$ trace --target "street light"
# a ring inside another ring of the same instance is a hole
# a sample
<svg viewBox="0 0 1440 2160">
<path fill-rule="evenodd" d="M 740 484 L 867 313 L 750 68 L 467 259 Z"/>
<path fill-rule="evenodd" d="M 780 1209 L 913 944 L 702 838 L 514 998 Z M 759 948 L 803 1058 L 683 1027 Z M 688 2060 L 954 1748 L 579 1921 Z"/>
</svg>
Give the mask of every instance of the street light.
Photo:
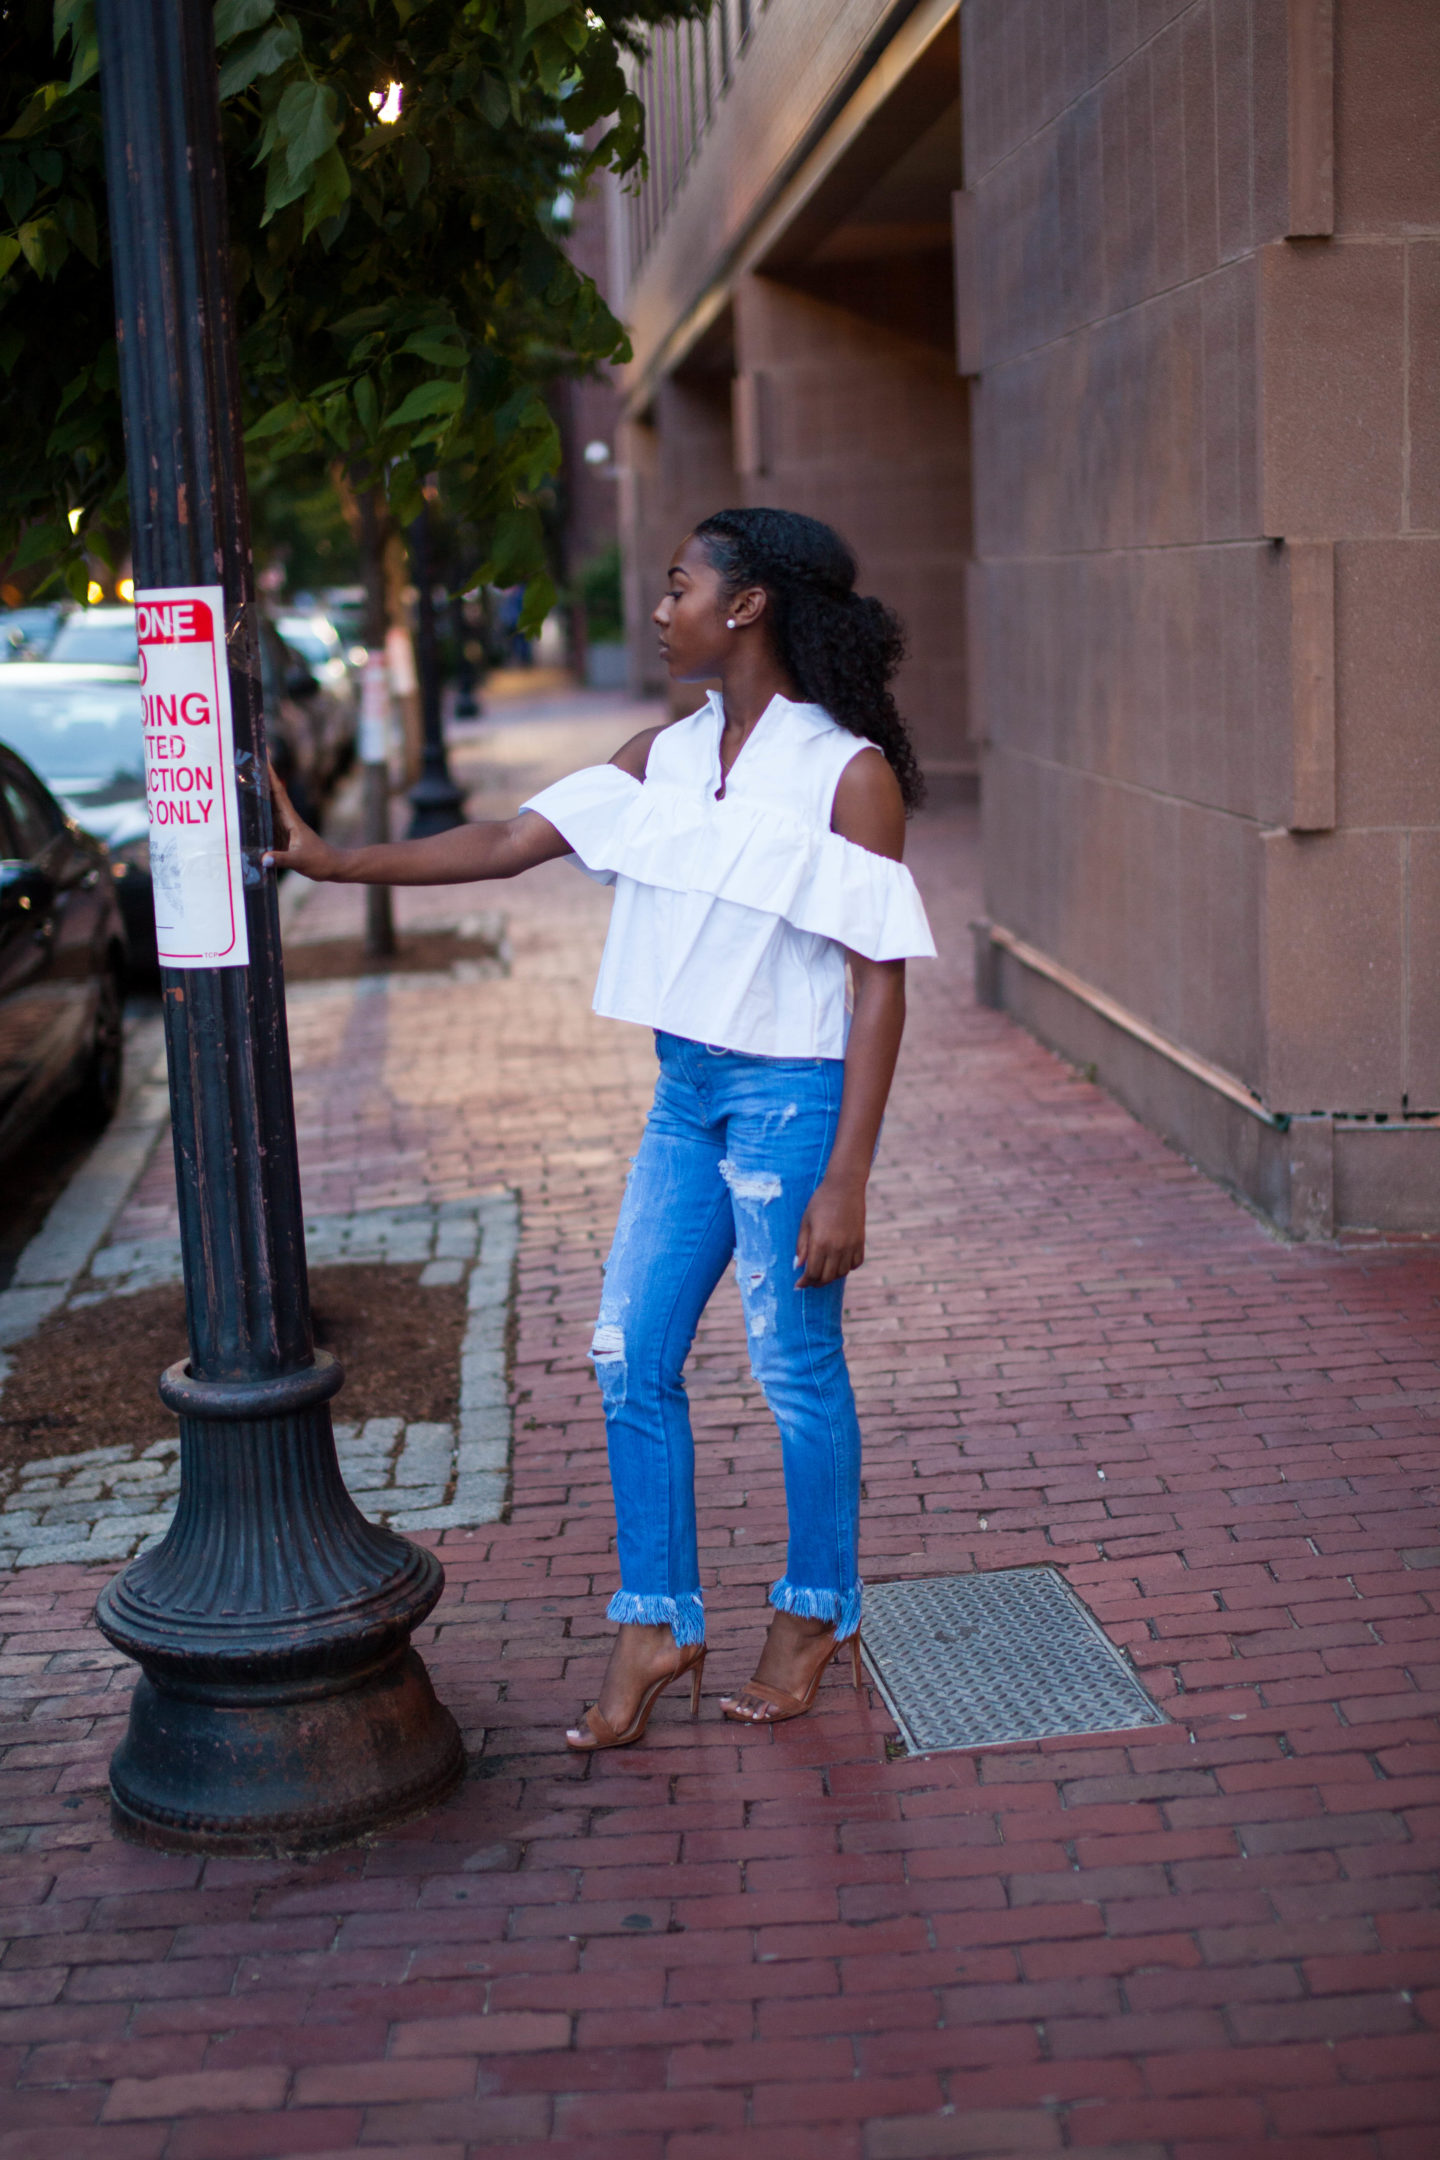
<svg viewBox="0 0 1440 2160">
<path fill-rule="evenodd" d="M 211 9 L 188 0 L 99 0 L 106 157 L 149 769 L 157 783 L 203 742 L 189 792 L 154 791 L 156 849 L 165 857 L 162 979 L 190 1354 L 162 1376 L 161 1397 L 180 1417 L 183 1478 L 176 1517 L 162 1542 L 130 1564 L 101 1596 L 96 1615 L 107 1637 L 141 1665 L 127 1731 L 110 1765 L 114 1821 L 126 1836 L 171 1849 L 230 1852 L 319 1849 L 419 1811 L 450 1791 L 462 1772 L 461 1740 L 409 1640 L 444 1586 L 436 1557 L 363 1518 L 340 1478 L 328 1406 L 343 1377 L 334 1359 L 313 1349 L 274 881 L 259 865 L 271 834 L 255 605 L 241 442 Z M 212 774 L 211 816 L 193 815 L 200 771 Z"/>
</svg>

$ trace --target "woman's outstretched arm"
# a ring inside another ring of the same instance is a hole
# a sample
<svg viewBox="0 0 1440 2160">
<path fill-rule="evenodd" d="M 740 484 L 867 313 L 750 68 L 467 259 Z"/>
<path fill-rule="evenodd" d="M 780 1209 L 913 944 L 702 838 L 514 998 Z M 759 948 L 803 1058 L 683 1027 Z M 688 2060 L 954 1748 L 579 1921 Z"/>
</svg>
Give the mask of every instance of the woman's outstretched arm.
<svg viewBox="0 0 1440 2160">
<path fill-rule="evenodd" d="M 799 1288 L 823 1286 L 861 1266 L 864 1258 L 867 1184 L 893 1077 L 905 1021 L 905 962 L 875 962 L 851 951 L 849 958 L 855 1000 L 846 1050 L 842 1104 L 829 1165 L 802 1221 L 796 1255 L 803 1267 Z M 895 861 L 902 858 L 905 827 L 904 806 L 895 777 L 878 752 L 858 755 L 845 770 L 836 797 L 831 827 L 845 838 Z"/>
<path fill-rule="evenodd" d="M 290 868 L 315 881 L 397 885 L 441 885 L 512 877 L 537 864 L 570 854 L 569 844 L 552 824 L 535 812 L 523 812 L 510 820 L 472 822 L 424 839 L 339 848 L 323 840 L 299 815 L 271 764 L 270 779 L 276 826 L 276 843 L 263 859 L 266 867 Z M 629 739 L 609 762 L 643 782 L 650 743 L 660 729 L 652 727 Z"/>
<path fill-rule="evenodd" d="M 534 865 L 569 854 L 569 844 L 554 826 L 534 812 L 523 812 L 513 819 L 466 824 L 428 838 L 343 848 L 328 843 L 301 819 L 272 766 L 270 776 L 277 842 L 264 858 L 267 866 L 292 869 L 315 881 L 397 885 L 441 885 L 511 877 Z"/>
</svg>

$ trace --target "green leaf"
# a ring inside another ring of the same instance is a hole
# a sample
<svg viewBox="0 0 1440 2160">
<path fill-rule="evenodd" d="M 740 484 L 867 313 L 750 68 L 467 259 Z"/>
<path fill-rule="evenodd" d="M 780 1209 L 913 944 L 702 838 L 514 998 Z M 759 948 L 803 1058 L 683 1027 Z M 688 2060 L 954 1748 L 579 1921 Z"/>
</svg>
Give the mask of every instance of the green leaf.
<svg viewBox="0 0 1440 2160">
<path fill-rule="evenodd" d="M 90 368 L 84 368 L 70 380 L 62 392 L 56 410 L 57 417 L 65 412 L 70 405 L 82 394 L 89 385 L 91 377 Z"/>
<path fill-rule="evenodd" d="M 389 467 L 386 482 L 387 495 L 392 510 L 401 523 L 411 523 L 424 507 L 425 499 L 419 477 L 410 458 L 400 458 Z"/>
<path fill-rule="evenodd" d="M 322 408 L 321 417 L 324 427 L 342 453 L 350 448 L 352 432 L 350 416 L 350 401 L 343 391 L 326 400 Z"/>
<path fill-rule="evenodd" d="M 273 74 L 301 52 L 301 37 L 293 24 L 281 23 L 266 28 L 230 54 L 224 61 L 219 72 L 219 97 L 224 101 L 240 93 L 257 80 Z"/>
<path fill-rule="evenodd" d="M 538 29 L 573 6 L 575 0 L 527 0 L 525 30 L 527 39 L 532 39 Z"/>
<path fill-rule="evenodd" d="M 308 173 L 295 181 L 288 176 L 283 158 L 277 156 L 271 164 L 268 176 L 262 225 L 268 225 L 278 214 L 297 201 L 305 192 L 308 185 Z M 277 257 L 277 262 L 294 249 L 287 245 Z M 279 290 L 285 290 L 283 278 Z"/>
<path fill-rule="evenodd" d="M 53 276 L 63 261 L 68 247 L 54 217 L 47 215 L 21 225 L 17 234 L 20 250 L 30 267 L 41 277 Z"/>
<path fill-rule="evenodd" d="M 291 397 L 273 408 L 247 430 L 245 437 L 246 442 L 260 441 L 277 435 L 294 427 L 302 417 L 301 409 L 297 401 Z"/>
<path fill-rule="evenodd" d="M 241 35 L 258 27 L 269 20 L 275 12 L 275 0 L 217 0 L 214 12 L 214 35 L 217 48 L 222 47 Z"/>
<path fill-rule="evenodd" d="M 99 262 L 99 243 L 95 217 L 91 205 L 81 197 L 67 196 L 58 204 L 57 213 L 63 228 L 74 245 L 93 266 Z"/>
<path fill-rule="evenodd" d="M 307 177 L 311 169 L 335 143 L 341 128 L 340 98 L 333 89 L 309 80 L 288 84 L 281 97 L 276 115 L 278 138 L 285 150 L 288 175 L 292 181 Z"/>
<path fill-rule="evenodd" d="M 540 83 L 547 96 L 555 97 L 572 66 L 572 55 L 564 38 L 554 28 L 547 28 L 536 37 L 533 48 Z"/>
<path fill-rule="evenodd" d="M 58 53 L 66 38 L 72 41 L 72 65 L 68 81 L 63 87 L 65 94 L 79 89 L 97 73 L 99 64 L 98 36 L 95 19 L 94 0 L 55 0 L 52 17 L 54 50 Z"/>
<path fill-rule="evenodd" d="M 523 636 L 534 637 L 538 635 L 548 615 L 556 604 L 557 594 L 551 578 L 543 572 L 527 582 L 517 627 Z"/>
<path fill-rule="evenodd" d="M 478 101 L 483 115 L 492 127 L 498 130 L 506 126 L 512 116 L 510 91 L 506 83 L 493 73 L 487 73 L 483 78 L 480 88 Z"/>
<path fill-rule="evenodd" d="M 10 142 L 20 141 L 32 136 L 48 124 L 55 106 L 66 94 L 64 84 L 50 83 L 38 88 L 22 111 L 20 117 L 8 130 L 3 139 Z"/>
<path fill-rule="evenodd" d="M 367 376 L 359 379 L 353 387 L 353 399 L 357 415 L 367 440 L 373 442 L 378 431 L 379 417 L 378 395 L 372 379 Z"/>
<path fill-rule="evenodd" d="M 20 256 L 21 249 L 18 237 L 12 234 L 0 235 L 0 280 L 6 276 Z"/>
<path fill-rule="evenodd" d="M 442 415 L 452 415 L 459 410 L 464 401 L 463 385 L 451 382 L 433 381 L 418 386 L 410 392 L 399 407 L 386 417 L 386 428 L 410 426 L 421 420 Z"/>
<path fill-rule="evenodd" d="M 308 238 L 315 227 L 338 213 L 349 199 L 351 188 L 350 175 L 345 161 L 338 148 L 332 147 L 316 162 L 309 190 L 305 199 L 305 218 L 302 237 Z"/>
<path fill-rule="evenodd" d="M 538 513 L 528 506 L 503 509 L 496 518 L 491 554 L 495 582 L 504 585 L 519 583 L 544 567 L 543 542 Z"/>
<path fill-rule="evenodd" d="M 413 207 L 430 180 L 431 160 L 424 146 L 414 135 L 406 134 L 399 144 L 400 160 L 407 205 Z"/>
<path fill-rule="evenodd" d="M 64 551 L 71 541 L 67 525 L 56 521 L 32 524 L 25 533 L 11 567 L 20 569 Z"/>
<path fill-rule="evenodd" d="M 349 220 L 353 198 L 344 203 L 336 213 L 317 222 L 315 228 L 322 246 L 328 254 L 338 243 Z"/>
<path fill-rule="evenodd" d="M 87 19 L 93 22 L 93 0 L 55 0 L 52 17 L 53 37 L 53 49 L 57 52 L 66 37 L 72 35 L 83 26 Z"/>
<path fill-rule="evenodd" d="M 76 37 L 70 75 L 64 87 L 67 93 L 77 91 L 98 74 L 100 62 L 98 34 L 93 27 Z"/>
<path fill-rule="evenodd" d="M 458 333 L 451 328 L 418 330 L 406 338 L 400 349 L 403 353 L 415 355 L 433 365 L 443 368 L 458 368 L 464 366 L 468 355 L 467 347 L 458 340 Z"/>
<path fill-rule="evenodd" d="M 38 191 L 38 177 L 30 161 L 24 157 L 7 160 L 8 169 L 3 188 L 3 198 L 7 214 L 17 225 L 28 216 Z"/>
<path fill-rule="evenodd" d="M 390 319 L 390 305 L 377 305 L 356 310 L 334 321 L 330 326 L 332 334 L 341 338 L 365 335 L 383 328 Z"/>
</svg>

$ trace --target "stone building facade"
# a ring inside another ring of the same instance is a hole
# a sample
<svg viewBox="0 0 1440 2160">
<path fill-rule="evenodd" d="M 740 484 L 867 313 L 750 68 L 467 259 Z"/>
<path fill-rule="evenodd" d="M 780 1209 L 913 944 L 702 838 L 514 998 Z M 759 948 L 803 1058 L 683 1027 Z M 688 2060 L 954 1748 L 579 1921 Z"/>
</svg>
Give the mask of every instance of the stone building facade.
<svg viewBox="0 0 1440 2160">
<path fill-rule="evenodd" d="M 611 295 L 631 323 L 636 356 L 623 384 L 621 504 L 636 676 L 654 677 L 644 618 L 676 536 L 721 500 L 777 501 L 828 518 L 857 545 L 866 584 L 902 610 L 912 637 L 902 696 L 938 796 L 981 792 L 987 917 L 977 928 L 977 983 L 1295 1235 L 1440 1230 L 1440 7 L 1436 0 L 775 0 L 724 0 L 707 23 L 661 34 L 644 71 L 653 160 L 644 188 L 611 202 Z"/>
</svg>

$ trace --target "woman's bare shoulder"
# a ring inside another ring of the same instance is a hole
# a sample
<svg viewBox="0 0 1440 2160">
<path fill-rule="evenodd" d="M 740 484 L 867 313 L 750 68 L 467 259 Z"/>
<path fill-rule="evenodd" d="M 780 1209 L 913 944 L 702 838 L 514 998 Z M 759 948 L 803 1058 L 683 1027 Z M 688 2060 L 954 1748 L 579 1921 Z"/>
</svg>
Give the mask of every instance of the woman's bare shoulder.
<svg viewBox="0 0 1440 2160">
<path fill-rule="evenodd" d="M 650 749 L 657 737 L 676 724 L 671 721 L 641 731 L 629 739 L 608 761 L 642 782 L 646 776 Z"/>
<path fill-rule="evenodd" d="M 906 821 L 903 796 L 895 774 L 879 748 L 871 746 L 852 757 L 842 773 L 832 802 L 831 830 L 874 853 L 896 860 L 903 859 Z"/>
</svg>

